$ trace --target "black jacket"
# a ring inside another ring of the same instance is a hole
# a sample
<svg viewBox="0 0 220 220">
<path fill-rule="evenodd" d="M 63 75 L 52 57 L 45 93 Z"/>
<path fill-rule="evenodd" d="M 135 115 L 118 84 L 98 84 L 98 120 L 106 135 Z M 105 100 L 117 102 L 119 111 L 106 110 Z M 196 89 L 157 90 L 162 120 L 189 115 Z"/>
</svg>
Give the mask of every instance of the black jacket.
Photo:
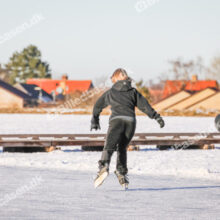
<svg viewBox="0 0 220 220">
<path fill-rule="evenodd" d="M 97 119 L 104 108 L 110 105 L 111 106 L 112 114 L 110 118 L 112 118 L 116 116 L 126 116 L 135 117 L 135 108 L 136 106 L 143 112 L 153 119 L 157 118 L 159 116 L 157 113 L 151 106 L 148 102 L 136 89 L 131 86 L 131 81 L 129 80 L 120 80 L 113 85 L 111 89 L 105 92 L 97 101 L 94 107 L 93 112 L 93 116 Z"/>
</svg>

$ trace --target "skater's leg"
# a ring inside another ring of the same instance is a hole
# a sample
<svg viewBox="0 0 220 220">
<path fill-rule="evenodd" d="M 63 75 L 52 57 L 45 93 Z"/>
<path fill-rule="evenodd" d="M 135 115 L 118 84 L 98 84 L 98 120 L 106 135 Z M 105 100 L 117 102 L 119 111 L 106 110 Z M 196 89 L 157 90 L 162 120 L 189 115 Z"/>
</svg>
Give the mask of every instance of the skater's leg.
<svg viewBox="0 0 220 220">
<path fill-rule="evenodd" d="M 120 174 L 125 175 L 126 175 L 128 171 L 127 166 L 127 144 L 124 143 L 128 141 L 123 138 L 121 143 L 119 144 L 117 152 L 117 159 L 116 170 L 118 170 Z"/>
<path fill-rule="evenodd" d="M 109 173 L 109 166 L 113 152 L 115 151 L 117 146 L 120 141 L 123 125 L 123 124 L 119 122 L 121 121 L 116 119 L 111 121 L 110 122 L 110 123 L 107 135 L 106 141 L 103 152 L 102 153 L 101 160 L 97 163 L 99 163 L 99 171 L 95 180 L 94 184 L 95 188 L 96 188 L 102 184 L 108 175 Z"/>
<path fill-rule="evenodd" d="M 128 121 L 126 122 L 125 131 L 118 146 L 117 155 L 117 161 L 116 168 L 119 173 L 123 175 L 126 175 L 128 171 L 127 166 L 127 149 L 128 145 L 133 137 L 133 136 L 135 132 L 136 123 L 135 121 L 133 122 Z"/>
<path fill-rule="evenodd" d="M 102 154 L 101 159 L 99 162 L 99 168 L 103 167 L 104 166 L 109 166 L 113 152 L 115 151 L 119 142 L 120 142 L 121 136 L 123 132 L 123 123 L 121 123 L 121 120 L 117 119 L 110 121 L 108 130 L 106 140 Z"/>
</svg>

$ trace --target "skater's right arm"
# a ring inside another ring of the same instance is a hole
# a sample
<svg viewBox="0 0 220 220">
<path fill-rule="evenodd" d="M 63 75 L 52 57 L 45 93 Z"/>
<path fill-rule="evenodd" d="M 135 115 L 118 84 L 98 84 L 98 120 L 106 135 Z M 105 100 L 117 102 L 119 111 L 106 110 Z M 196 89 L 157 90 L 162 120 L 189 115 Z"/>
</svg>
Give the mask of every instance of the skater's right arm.
<svg viewBox="0 0 220 220">
<path fill-rule="evenodd" d="M 136 105 L 138 108 L 139 109 L 146 114 L 152 119 L 155 119 L 156 118 L 158 114 L 157 113 L 151 106 L 145 97 L 135 89 L 136 101 Z"/>
<path fill-rule="evenodd" d="M 108 105 L 107 99 L 107 95 L 108 91 L 104 93 L 97 101 L 94 106 L 93 111 L 93 117 L 98 118 L 99 118 L 99 116 L 103 109 L 107 107 Z"/>
<path fill-rule="evenodd" d="M 151 119 L 155 119 L 159 124 L 161 128 L 163 128 L 165 124 L 164 120 L 163 119 L 151 106 L 145 97 L 143 96 L 135 89 L 136 97 L 136 106 L 143 112 L 148 115 Z"/>
<path fill-rule="evenodd" d="M 91 122 L 91 130 L 95 129 L 96 130 L 101 129 L 100 127 L 99 120 L 99 116 L 103 109 L 108 106 L 107 97 L 107 95 L 108 91 L 104 93 L 97 101 L 94 106 L 93 110 L 93 114 Z"/>
</svg>

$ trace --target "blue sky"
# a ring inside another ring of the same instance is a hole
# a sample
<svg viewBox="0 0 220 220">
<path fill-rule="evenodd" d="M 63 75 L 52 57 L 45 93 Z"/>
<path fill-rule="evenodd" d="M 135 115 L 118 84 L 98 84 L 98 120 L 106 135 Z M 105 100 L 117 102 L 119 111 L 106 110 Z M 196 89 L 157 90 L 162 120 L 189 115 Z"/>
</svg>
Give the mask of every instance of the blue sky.
<svg viewBox="0 0 220 220">
<path fill-rule="evenodd" d="M 0 37 L 31 19 L 36 14 L 41 14 L 45 19 L 28 29 L 20 33 L 4 43 L 0 44 L 0 63 L 6 63 L 14 51 L 20 51 L 29 44 L 37 45 L 42 52 L 43 59 L 49 62 L 54 78 L 59 78 L 63 73 L 67 73 L 71 79 L 94 79 L 110 74 L 118 67 L 123 67 L 129 69 L 133 78 L 138 79 L 156 79 L 158 75 L 166 71 L 169 67 L 166 61 L 181 57 L 186 60 L 199 56 L 203 57 L 206 64 L 209 64 L 211 58 L 220 53 L 220 1 L 216 0 L 178 0 L 161 0 L 139 13 L 135 8 L 135 4 L 141 0 L 61 0 L 18 0 L 20 1 L 10 0 L 5 1 L 0 0 L 1 4 L 0 23 Z"/>
</svg>

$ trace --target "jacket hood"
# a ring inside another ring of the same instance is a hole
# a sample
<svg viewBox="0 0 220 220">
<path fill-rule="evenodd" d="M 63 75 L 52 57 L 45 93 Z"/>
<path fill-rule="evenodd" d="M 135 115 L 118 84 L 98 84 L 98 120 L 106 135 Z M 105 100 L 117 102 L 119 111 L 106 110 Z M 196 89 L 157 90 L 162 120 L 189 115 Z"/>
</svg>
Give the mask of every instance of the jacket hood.
<svg viewBox="0 0 220 220">
<path fill-rule="evenodd" d="M 124 91 L 122 92 L 127 91 L 128 91 L 132 89 L 131 80 L 129 79 L 125 80 L 120 80 L 115 83 L 112 87 L 114 89 L 120 91 Z"/>
</svg>

